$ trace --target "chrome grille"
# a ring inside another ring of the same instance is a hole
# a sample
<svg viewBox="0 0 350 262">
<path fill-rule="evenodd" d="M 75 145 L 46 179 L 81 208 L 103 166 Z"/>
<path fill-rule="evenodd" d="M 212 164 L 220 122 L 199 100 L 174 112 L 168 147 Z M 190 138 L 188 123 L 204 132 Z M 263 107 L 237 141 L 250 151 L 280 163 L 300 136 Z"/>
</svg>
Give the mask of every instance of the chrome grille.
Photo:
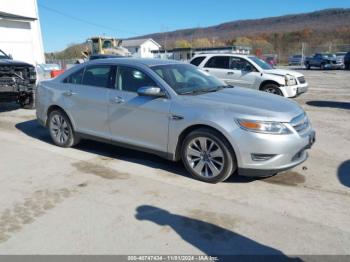
<svg viewBox="0 0 350 262">
<path fill-rule="evenodd" d="M 310 122 L 306 114 L 305 113 L 293 119 L 291 123 L 292 127 L 300 134 L 301 134 L 309 130 L 310 126 Z"/>
<path fill-rule="evenodd" d="M 306 80 L 304 76 L 303 77 L 299 77 L 298 80 L 299 83 L 301 84 L 305 84 L 306 82 Z"/>
</svg>

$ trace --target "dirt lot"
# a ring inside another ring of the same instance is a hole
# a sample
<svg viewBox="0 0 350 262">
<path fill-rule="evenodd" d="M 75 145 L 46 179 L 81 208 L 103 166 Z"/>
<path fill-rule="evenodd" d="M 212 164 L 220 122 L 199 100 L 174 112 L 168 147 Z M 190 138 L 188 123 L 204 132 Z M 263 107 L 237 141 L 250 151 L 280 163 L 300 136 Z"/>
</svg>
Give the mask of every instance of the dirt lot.
<svg viewBox="0 0 350 262">
<path fill-rule="evenodd" d="M 34 111 L 19 110 L 13 105 L 0 105 L 0 254 L 283 254 L 287 255 L 324 254 L 350 254 L 350 72 L 340 71 L 323 72 L 314 70 L 304 72 L 310 85 L 309 93 L 295 99 L 305 107 L 317 132 L 317 143 L 311 151 L 309 160 L 303 165 L 291 171 L 272 178 L 260 179 L 232 178 L 228 182 L 216 185 L 209 185 L 195 181 L 188 177 L 181 164 L 175 164 L 150 155 L 99 143 L 86 141 L 74 149 L 63 149 L 53 146 L 46 131 L 36 123 Z"/>
</svg>

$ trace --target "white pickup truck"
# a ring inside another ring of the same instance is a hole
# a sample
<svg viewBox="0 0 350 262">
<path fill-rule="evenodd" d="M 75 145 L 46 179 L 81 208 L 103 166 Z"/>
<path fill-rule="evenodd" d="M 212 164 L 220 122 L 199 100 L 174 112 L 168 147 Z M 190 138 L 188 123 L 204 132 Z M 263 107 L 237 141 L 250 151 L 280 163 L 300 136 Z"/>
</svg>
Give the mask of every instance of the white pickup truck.
<svg viewBox="0 0 350 262">
<path fill-rule="evenodd" d="M 291 70 L 275 69 L 269 64 L 255 56 L 247 55 L 225 54 L 201 54 L 195 56 L 190 62 L 190 63 L 215 76 L 229 84 L 235 86 L 245 87 L 271 93 L 289 98 L 297 96 L 308 91 L 308 85 L 303 74 Z"/>
</svg>

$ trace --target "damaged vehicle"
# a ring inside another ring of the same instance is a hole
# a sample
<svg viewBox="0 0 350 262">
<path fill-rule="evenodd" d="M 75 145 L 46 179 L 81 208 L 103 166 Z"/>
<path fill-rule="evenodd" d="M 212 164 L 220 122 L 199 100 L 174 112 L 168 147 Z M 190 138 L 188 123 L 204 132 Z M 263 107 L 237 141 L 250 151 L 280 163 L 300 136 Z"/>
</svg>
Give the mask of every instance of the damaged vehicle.
<svg viewBox="0 0 350 262">
<path fill-rule="evenodd" d="M 226 83 L 230 85 L 262 91 L 289 98 L 296 97 L 308 91 L 308 84 L 303 74 L 290 70 L 276 69 L 270 64 L 255 56 L 249 55 L 227 54 L 201 54 L 194 57 L 190 62 L 204 71 L 222 80 Z"/>
<path fill-rule="evenodd" d="M 36 77 L 36 70 L 34 66 L 24 62 L 18 61 L 14 61 L 10 55 L 8 55 L 1 50 L 0 51 L 0 102 L 17 102 L 22 108 L 29 109 L 33 109 L 35 105 L 34 99 L 35 95 Z"/>
</svg>

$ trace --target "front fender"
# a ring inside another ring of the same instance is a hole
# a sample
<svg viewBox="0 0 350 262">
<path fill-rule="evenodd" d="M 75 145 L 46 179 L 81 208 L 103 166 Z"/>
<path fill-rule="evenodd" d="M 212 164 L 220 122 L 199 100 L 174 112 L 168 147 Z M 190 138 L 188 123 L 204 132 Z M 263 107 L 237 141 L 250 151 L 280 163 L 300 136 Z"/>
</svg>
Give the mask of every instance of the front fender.
<svg viewBox="0 0 350 262">
<path fill-rule="evenodd" d="M 235 129 L 239 128 L 232 117 L 232 121 L 227 121 L 227 117 L 220 118 L 216 117 L 215 121 L 211 119 L 211 115 L 206 118 L 201 118 L 197 120 L 191 119 L 185 119 L 180 121 L 176 121 L 172 120 L 169 125 L 169 134 L 168 153 L 172 156 L 172 160 L 177 160 L 176 157 L 178 152 L 176 151 L 181 148 L 181 143 L 180 139 L 183 134 L 187 132 L 187 130 L 201 128 L 205 127 L 213 129 L 217 131 L 223 135 L 230 144 L 235 153 L 238 164 L 241 161 L 240 157 L 240 153 L 237 145 L 234 140 L 231 136 Z"/>
<path fill-rule="evenodd" d="M 261 87 L 266 83 L 270 82 L 274 82 L 278 85 L 280 86 L 284 86 L 285 84 L 285 76 L 269 74 L 265 74 L 264 73 L 263 78 L 260 88 Z"/>
</svg>

